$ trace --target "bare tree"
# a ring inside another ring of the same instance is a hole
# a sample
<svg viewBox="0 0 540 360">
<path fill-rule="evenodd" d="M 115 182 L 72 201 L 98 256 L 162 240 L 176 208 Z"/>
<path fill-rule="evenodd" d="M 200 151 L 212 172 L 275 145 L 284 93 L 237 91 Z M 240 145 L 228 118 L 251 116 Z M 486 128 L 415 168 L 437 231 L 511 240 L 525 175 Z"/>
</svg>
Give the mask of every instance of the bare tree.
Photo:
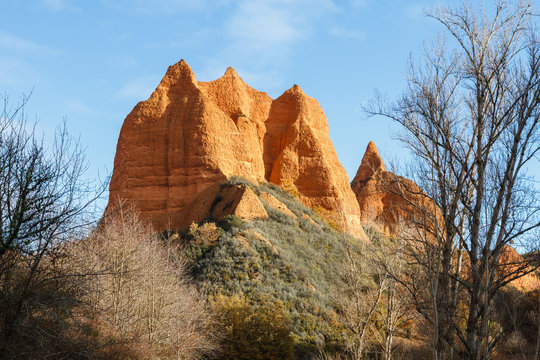
<svg viewBox="0 0 540 360">
<path fill-rule="evenodd" d="M 350 244 L 341 274 L 344 284 L 344 296 L 340 296 L 337 300 L 343 315 L 343 324 L 350 334 L 347 351 L 348 359 L 364 359 L 369 349 L 373 351 L 378 342 L 382 359 L 391 359 L 395 349 L 394 339 L 409 317 L 410 311 L 406 295 L 396 279 L 400 279 L 404 274 L 405 263 L 401 255 L 401 246 L 381 233 L 374 227 L 366 227 L 366 234 L 370 237 L 371 243 L 361 242 L 358 246 Z"/>
<path fill-rule="evenodd" d="M 81 300 L 94 309 L 88 314 L 94 314 L 93 322 L 101 337 L 109 337 L 110 343 L 103 345 L 105 353 L 109 352 L 109 358 L 126 358 L 131 353 L 136 358 L 199 359 L 202 355 L 216 349 L 217 338 L 210 328 L 210 317 L 204 308 L 204 302 L 195 289 L 187 280 L 184 261 L 177 246 L 165 244 L 148 225 L 141 221 L 134 210 L 119 206 L 115 214 L 103 219 L 98 230 L 86 239 L 66 245 L 69 251 L 66 261 L 71 271 L 65 268 L 64 273 L 95 274 L 84 278 L 86 294 Z"/>
<path fill-rule="evenodd" d="M 415 158 L 414 178 L 425 192 L 426 200 L 433 201 L 433 207 L 411 203 L 423 215 L 407 218 L 413 259 L 429 277 L 433 291 L 432 306 L 422 308 L 418 302 L 417 309 L 433 324 L 434 340 L 433 355 L 435 359 L 452 357 L 456 351 L 462 359 L 487 359 L 498 339 L 490 333 L 488 316 L 494 295 L 506 284 L 534 269 L 523 260 L 509 266 L 501 266 L 500 259 L 507 245 L 517 243 L 531 247 L 530 232 L 540 226 L 537 190 L 527 173 L 527 167 L 538 166 L 540 117 L 540 51 L 531 4 L 501 1 L 495 5 L 491 17 L 485 8 L 473 9 L 466 3 L 457 9 L 441 8 L 428 14 L 443 26 L 449 38 L 440 37 L 424 55 L 425 62 L 418 65 L 411 62 L 407 90 L 395 104 L 387 105 L 382 101 L 374 102 L 367 112 L 373 115 L 384 115 L 401 124 L 404 130 L 400 138 L 410 149 Z"/>
<path fill-rule="evenodd" d="M 395 350 L 394 341 L 396 337 L 408 322 L 411 318 L 410 300 L 408 294 L 401 285 L 404 276 L 406 276 L 406 262 L 402 255 L 404 244 L 400 243 L 399 239 L 392 240 L 380 235 L 377 241 L 372 238 L 371 250 L 372 264 L 373 268 L 377 270 L 378 277 L 385 280 L 380 284 L 384 285 L 384 292 L 382 301 L 376 312 L 376 317 L 378 324 L 373 330 L 374 336 L 378 343 L 381 350 L 382 359 L 387 360 L 392 359 Z"/>
<path fill-rule="evenodd" d="M 385 289 L 388 278 L 383 274 L 377 272 L 378 269 L 373 267 L 371 255 L 367 248 L 369 244 L 360 244 L 360 248 L 355 251 L 348 249 L 347 256 L 341 273 L 344 284 L 344 294 L 337 299 L 343 315 L 343 324 L 349 334 L 349 340 L 347 343 L 347 352 L 351 359 L 362 359 L 370 345 L 371 335 L 371 324 L 374 320 L 378 308 L 383 299 Z M 365 256 L 359 257 L 358 252 Z"/>
<path fill-rule="evenodd" d="M 51 251 L 53 243 L 67 238 L 76 228 L 80 226 L 89 206 L 103 191 L 104 187 L 96 188 L 82 179 L 87 167 L 82 149 L 67 133 L 65 125 L 58 129 L 51 148 L 47 148 L 40 137 L 35 133 L 35 129 L 28 125 L 24 109 L 29 97 L 24 97 L 19 105 L 11 106 L 6 95 L 4 96 L 0 117 L 0 357 L 6 357 L 7 346 L 27 325 L 30 318 L 35 315 L 37 309 L 43 309 L 44 303 L 39 301 L 36 288 L 48 286 L 48 279 L 41 262 Z"/>
</svg>

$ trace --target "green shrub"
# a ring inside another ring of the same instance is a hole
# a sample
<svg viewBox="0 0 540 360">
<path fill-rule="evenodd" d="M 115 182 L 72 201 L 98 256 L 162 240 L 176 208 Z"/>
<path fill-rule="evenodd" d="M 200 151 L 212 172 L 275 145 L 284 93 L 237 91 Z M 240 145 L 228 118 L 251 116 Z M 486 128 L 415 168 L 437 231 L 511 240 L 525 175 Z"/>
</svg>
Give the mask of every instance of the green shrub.
<svg viewBox="0 0 540 360">
<path fill-rule="evenodd" d="M 221 220 L 217 222 L 217 226 L 224 230 L 224 231 L 229 232 L 233 230 L 235 228 L 241 228 L 244 223 L 244 221 L 239 217 L 235 215 L 227 215 L 226 217 Z"/>
<path fill-rule="evenodd" d="M 255 185 L 251 182 L 245 178 L 240 176 L 234 175 L 233 175 L 226 181 L 221 184 L 224 185 L 246 185 L 252 188 L 255 188 Z"/>
</svg>

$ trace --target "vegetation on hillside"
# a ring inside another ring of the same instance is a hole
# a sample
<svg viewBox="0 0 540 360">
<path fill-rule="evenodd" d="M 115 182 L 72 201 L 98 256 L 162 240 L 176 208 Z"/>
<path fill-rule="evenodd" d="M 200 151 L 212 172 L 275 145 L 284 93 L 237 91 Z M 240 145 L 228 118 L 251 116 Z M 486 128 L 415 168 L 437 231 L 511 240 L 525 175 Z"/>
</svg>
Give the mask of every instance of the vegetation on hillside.
<svg viewBox="0 0 540 360">
<path fill-rule="evenodd" d="M 184 246 L 185 255 L 189 260 L 193 279 L 201 291 L 212 299 L 216 298 L 241 296 L 243 301 L 257 311 L 272 313 L 282 313 L 290 327 L 290 336 L 297 350 L 325 347 L 342 347 L 346 337 L 345 330 L 337 319 L 334 295 L 340 292 L 344 285 L 340 275 L 340 265 L 347 253 L 361 248 L 359 240 L 336 231 L 291 195 L 275 185 L 266 183 L 256 186 L 236 177 L 232 183 L 241 182 L 248 185 L 258 194 L 264 191 L 270 193 L 287 206 L 296 216 L 292 217 L 265 204 L 270 219 L 245 222 L 232 215 L 218 222 L 208 222 L 193 226 L 178 239 Z M 255 347 L 262 345 L 255 342 L 251 345 Z"/>
<path fill-rule="evenodd" d="M 270 193 L 287 206 L 295 215 L 290 216 L 264 203 L 270 219 L 246 221 L 232 215 L 218 221 L 208 219 L 199 224 L 193 224 L 186 232 L 165 234 L 168 241 L 181 246 L 188 261 L 192 279 L 203 295 L 208 298 L 208 306 L 216 316 L 216 325 L 222 332 L 221 350 L 213 359 L 299 359 L 322 358 L 348 359 L 379 358 L 429 358 L 433 327 L 419 317 L 415 305 L 420 299 L 413 299 L 407 289 L 408 279 L 428 283 L 408 256 L 410 243 L 383 235 L 376 224 L 365 224 L 365 231 L 371 241 L 361 241 L 338 231 L 313 211 L 299 203 L 293 195 L 273 184 L 265 183 L 254 185 L 242 178 L 232 178 L 230 183 L 249 185 L 256 194 Z M 490 313 L 491 328 L 499 330 L 496 351 L 501 357 L 530 352 L 537 338 L 534 331 L 538 314 L 538 300 L 535 292 L 524 293 L 508 285 L 497 297 Z M 429 292 L 415 294 L 429 306 Z M 459 314 L 463 317 L 468 308 L 462 303 Z"/>
</svg>

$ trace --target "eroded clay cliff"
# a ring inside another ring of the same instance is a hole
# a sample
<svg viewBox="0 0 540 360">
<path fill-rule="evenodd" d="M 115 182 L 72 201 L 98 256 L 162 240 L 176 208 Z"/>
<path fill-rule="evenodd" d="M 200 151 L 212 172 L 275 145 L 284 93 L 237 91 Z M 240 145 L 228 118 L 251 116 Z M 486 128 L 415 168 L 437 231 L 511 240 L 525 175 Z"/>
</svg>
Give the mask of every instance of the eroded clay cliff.
<svg viewBox="0 0 540 360">
<path fill-rule="evenodd" d="M 291 186 L 297 190 L 300 200 L 309 206 L 319 206 L 333 212 L 350 232 L 358 235 L 362 233 L 359 206 L 349 184 L 347 174 L 338 159 L 329 136 L 327 120 L 318 102 L 308 96 L 296 85 L 274 100 L 265 93 L 255 90 L 245 83 L 231 67 L 222 77 L 212 82 L 198 82 L 189 66 L 183 60 L 169 68 L 166 74 L 150 98 L 137 104 L 125 120 L 119 137 L 110 188 L 108 211 L 112 211 L 119 198 L 134 203 L 144 217 L 150 220 L 158 230 L 183 226 L 193 212 L 188 209 L 202 206 L 194 202 L 199 194 L 234 175 L 243 177 L 253 182 L 270 181 L 277 184 Z"/>
<path fill-rule="evenodd" d="M 436 213 L 440 220 L 440 213 L 434 210 L 433 204 L 422 190 L 412 181 L 386 170 L 382 159 L 374 143 L 370 142 L 367 147 L 360 166 L 351 184 L 360 207 L 362 223 L 368 223 L 375 226 L 389 235 L 395 235 L 404 230 L 399 227 L 411 223 L 421 226 L 429 225 L 433 218 L 432 214 Z"/>
</svg>

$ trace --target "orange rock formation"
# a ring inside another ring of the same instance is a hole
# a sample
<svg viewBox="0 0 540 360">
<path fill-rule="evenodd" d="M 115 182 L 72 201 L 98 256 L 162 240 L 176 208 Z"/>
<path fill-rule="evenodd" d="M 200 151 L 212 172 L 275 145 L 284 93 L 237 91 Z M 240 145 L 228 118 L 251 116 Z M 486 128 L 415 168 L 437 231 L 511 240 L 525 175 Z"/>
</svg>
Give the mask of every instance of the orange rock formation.
<svg viewBox="0 0 540 360">
<path fill-rule="evenodd" d="M 148 100 L 138 103 L 125 120 L 119 137 L 110 188 L 108 212 L 118 198 L 134 202 L 143 216 L 151 221 L 158 230 L 183 226 L 190 216 L 189 208 L 199 206 L 194 201 L 199 194 L 234 175 L 242 176 L 253 182 L 270 181 L 277 184 L 291 184 L 298 190 L 300 200 L 309 206 L 318 206 L 333 211 L 341 217 L 348 231 L 361 236 L 360 209 L 348 182 L 348 176 L 339 161 L 329 136 L 326 118 L 318 102 L 303 93 L 299 86 L 295 85 L 274 101 L 265 93 L 256 90 L 247 85 L 232 68 L 228 68 L 223 77 L 211 82 L 198 82 L 189 66 L 182 60 L 169 68 L 165 76 Z"/>
<path fill-rule="evenodd" d="M 394 174 L 386 170 L 383 162 L 374 143 L 370 141 L 368 145 L 360 166 L 351 186 L 357 197 L 361 211 L 361 219 L 363 223 L 370 222 L 388 235 L 395 235 L 400 232 L 399 225 L 400 220 L 410 220 L 414 223 L 415 219 L 421 218 L 418 222 L 418 226 L 429 225 L 433 219 L 433 204 L 417 184 L 410 180 Z M 511 272 L 525 273 L 531 270 L 524 267 L 524 260 L 513 247 L 506 245 L 502 250 L 497 269 L 497 274 L 505 276 Z M 528 274 L 513 281 L 508 284 L 522 291 L 528 291 L 540 288 L 540 281 L 534 274 Z M 442 212 L 436 211 L 438 224 L 443 224 Z M 466 258 L 464 269 L 470 268 L 470 262 Z"/>
<path fill-rule="evenodd" d="M 411 220 L 433 213 L 433 205 L 416 183 L 386 170 L 383 162 L 374 143 L 370 142 L 367 147 L 360 166 L 355 177 L 351 183 L 352 188 L 359 204 L 361 213 L 361 222 L 366 223 L 371 223 L 390 236 L 398 233 L 400 220 L 406 219 Z M 426 219 L 422 218 L 421 224 L 426 224 Z"/>
<path fill-rule="evenodd" d="M 540 289 L 540 279 L 531 272 L 531 268 L 524 266 L 525 263 L 523 258 L 512 246 L 506 245 L 502 248 L 496 271 L 498 275 L 503 277 L 508 276 L 513 273 L 521 274 L 528 273 L 510 282 L 509 285 L 514 287 L 519 290 L 525 292 Z"/>
</svg>

